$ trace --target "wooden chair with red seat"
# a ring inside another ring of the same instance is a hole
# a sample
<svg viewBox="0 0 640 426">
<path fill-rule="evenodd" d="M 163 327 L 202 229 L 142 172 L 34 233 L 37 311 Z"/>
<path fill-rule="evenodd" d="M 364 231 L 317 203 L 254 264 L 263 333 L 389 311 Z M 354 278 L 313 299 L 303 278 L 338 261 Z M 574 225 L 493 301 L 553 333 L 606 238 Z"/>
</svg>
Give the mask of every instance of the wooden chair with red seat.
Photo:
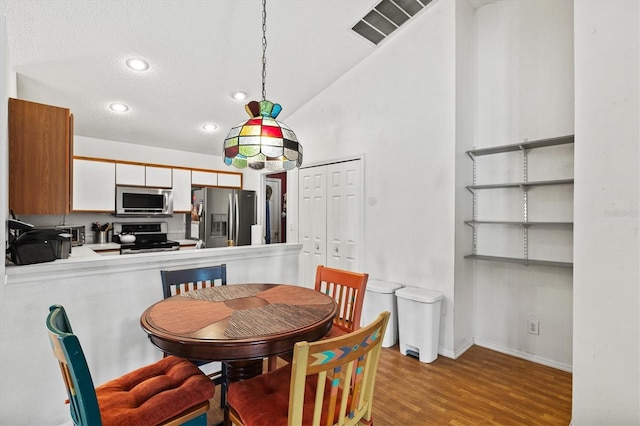
<svg viewBox="0 0 640 426">
<path fill-rule="evenodd" d="M 384 311 L 370 324 L 351 333 L 310 343 L 298 341 L 294 348 L 292 363 L 278 369 L 248 380 L 230 383 L 228 395 L 228 416 L 234 425 L 254 426 L 309 425 L 341 425 L 372 424 L 372 406 L 375 380 L 383 338 L 390 314 Z"/>
<path fill-rule="evenodd" d="M 163 289 L 163 296 L 166 298 L 194 290 L 211 287 L 218 285 L 227 285 L 226 270 L 226 264 L 220 265 L 177 270 L 160 270 Z M 227 383 L 225 363 L 215 362 L 207 362 L 192 360 L 192 362 L 205 370 L 208 377 L 213 381 L 214 385 L 221 385 L 221 393 L 220 404 L 223 409 L 226 402 L 226 390 Z"/>
<path fill-rule="evenodd" d="M 157 362 L 133 371 L 95 388 L 83 351 L 77 337 L 73 332 L 64 308 L 58 304 L 51 307 L 46 322 L 54 355 L 58 359 L 68 396 L 68 401 L 73 422 L 76 426 L 143 425 L 177 425 L 206 426 L 209 401 L 214 396 L 215 388 L 210 380 L 192 362 L 173 356 L 167 357 Z"/>
<path fill-rule="evenodd" d="M 315 278 L 315 290 L 326 294 L 335 299 L 338 306 L 338 310 L 336 316 L 333 321 L 333 326 L 324 338 L 331 338 L 357 330 L 360 326 L 365 293 L 368 279 L 368 274 L 364 273 L 359 273 L 318 265 Z M 273 371 L 277 366 L 277 357 L 273 356 L 269 358 L 268 367 L 268 371 Z M 281 359 L 287 362 L 291 361 L 292 355 L 291 352 L 279 355 Z"/>
</svg>

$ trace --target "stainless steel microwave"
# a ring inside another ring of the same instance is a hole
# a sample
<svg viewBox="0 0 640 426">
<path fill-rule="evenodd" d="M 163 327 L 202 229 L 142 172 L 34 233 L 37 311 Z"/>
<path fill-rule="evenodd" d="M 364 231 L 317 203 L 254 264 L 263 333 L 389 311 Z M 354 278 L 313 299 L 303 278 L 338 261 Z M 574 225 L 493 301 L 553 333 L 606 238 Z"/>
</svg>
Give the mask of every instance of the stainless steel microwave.
<svg viewBox="0 0 640 426">
<path fill-rule="evenodd" d="M 173 191 L 170 189 L 162 188 L 140 187 L 116 186 L 116 216 L 121 217 L 167 217 L 173 215 Z"/>
</svg>

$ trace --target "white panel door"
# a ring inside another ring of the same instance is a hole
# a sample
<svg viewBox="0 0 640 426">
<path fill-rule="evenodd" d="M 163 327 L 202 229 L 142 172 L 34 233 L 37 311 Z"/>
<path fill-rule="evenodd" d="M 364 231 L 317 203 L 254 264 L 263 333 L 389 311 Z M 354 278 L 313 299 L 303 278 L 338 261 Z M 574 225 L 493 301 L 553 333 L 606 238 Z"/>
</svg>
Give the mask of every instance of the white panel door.
<svg viewBox="0 0 640 426">
<path fill-rule="evenodd" d="M 318 264 L 326 264 L 326 166 L 322 166 L 299 170 L 299 242 L 303 244 L 301 262 L 301 285 L 312 288 L 315 280 L 315 271 Z"/>
<path fill-rule="evenodd" d="M 361 226 L 363 218 L 362 203 L 361 161 L 357 160 L 327 165 L 327 266 L 342 269 L 360 272 L 360 251 L 362 243 Z"/>
<path fill-rule="evenodd" d="M 337 268 L 361 272 L 361 266 L 363 206 L 363 186 L 361 172 L 362 160 L 354 160 L 345 162 L 302 169 L 299 172 L 299 242 L 303 244 L 301 262 L 301 277 L 303 285 L 311 287 L 314 283 L 316 267 L 320 264 Z"/>
</svg>

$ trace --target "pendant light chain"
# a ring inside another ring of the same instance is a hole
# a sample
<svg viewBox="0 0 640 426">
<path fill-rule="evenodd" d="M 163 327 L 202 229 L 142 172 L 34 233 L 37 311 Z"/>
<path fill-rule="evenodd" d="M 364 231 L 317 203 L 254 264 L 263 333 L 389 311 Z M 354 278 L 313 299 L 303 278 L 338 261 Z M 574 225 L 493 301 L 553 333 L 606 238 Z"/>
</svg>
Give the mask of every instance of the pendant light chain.
<svg viewBox="0 0 640 426">
<path fill-rule="evenodd" d="M 262 0 L 262 101 L 252 101 L 245 105 L 245 111 L 250 115 L 250 119 L 233 127 L 225 138 L 223 147 L 224 163 L 229 166 L 233 166 L 240 169 L 248 167 L 257 170 L 266 170 L 276 172 L 292 170 L 302 165 L 303 153 L 302 147 L 293 131 L 283 123 L 275 121 L 282 110 L 282 105 L 266 100 L 266 50 L 267 46 L 266 31 L 266 0 Z"/>
<path fill-rule="evenodd" d="M 266 50 L 267 46 L 266 33 L 266 0 L 263 0 L 262 3 L 263 7 L 262 18 L 262 35 L 263 33 L 262 40 L 262 101 L 266 100 Z"/>
</svg>

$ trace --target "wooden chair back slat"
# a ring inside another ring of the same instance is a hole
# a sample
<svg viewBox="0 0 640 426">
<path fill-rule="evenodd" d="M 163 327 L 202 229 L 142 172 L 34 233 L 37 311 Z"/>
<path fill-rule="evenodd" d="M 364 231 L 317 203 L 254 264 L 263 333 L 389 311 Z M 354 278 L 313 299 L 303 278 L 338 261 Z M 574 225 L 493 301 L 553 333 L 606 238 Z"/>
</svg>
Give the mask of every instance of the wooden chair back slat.
<svg viewBox="0 0 640 426">
<path fill-rule="evenodd" d="M 312 420 L 314 426 L 325 426 L 349 424 L 358 424 L 359 420 L 370 423 L 375 380 L 383 338 L 390 314 L 384 311 L 372 323 L 353 332 L 334 338 L 312 342 L 299 342 L 295 345 L 292 359 L 288 425 L 302 425 L 305 389 L 309 384 L 308 376 L 317 375 Z M 323 415 L 325 420 L 322 425 Z"/>
<path fill-rule="evenodd" d="M 338 305 L 338 310 L 334 320 L 334 324 L 348 332 L 356 330 L 360 327 L 361 316 L 368 277 L 367 273 L 358 273 L 339 269 L 331 268 L 320 265 L 317 268 L 315 283 L 315 289 L 332 297 Z"/>
<path fill-rule="evenodd" d="M 222 264 L 216 266 L 195 268 L 169 271 L 170 270 L 162 270 L 161 275 L 163 290 L 163 296 L 166 298 L 201 288 L 206 288 L 218 285 L 227 285 L 226 272 L 226 264 Z"/>
</svg>

